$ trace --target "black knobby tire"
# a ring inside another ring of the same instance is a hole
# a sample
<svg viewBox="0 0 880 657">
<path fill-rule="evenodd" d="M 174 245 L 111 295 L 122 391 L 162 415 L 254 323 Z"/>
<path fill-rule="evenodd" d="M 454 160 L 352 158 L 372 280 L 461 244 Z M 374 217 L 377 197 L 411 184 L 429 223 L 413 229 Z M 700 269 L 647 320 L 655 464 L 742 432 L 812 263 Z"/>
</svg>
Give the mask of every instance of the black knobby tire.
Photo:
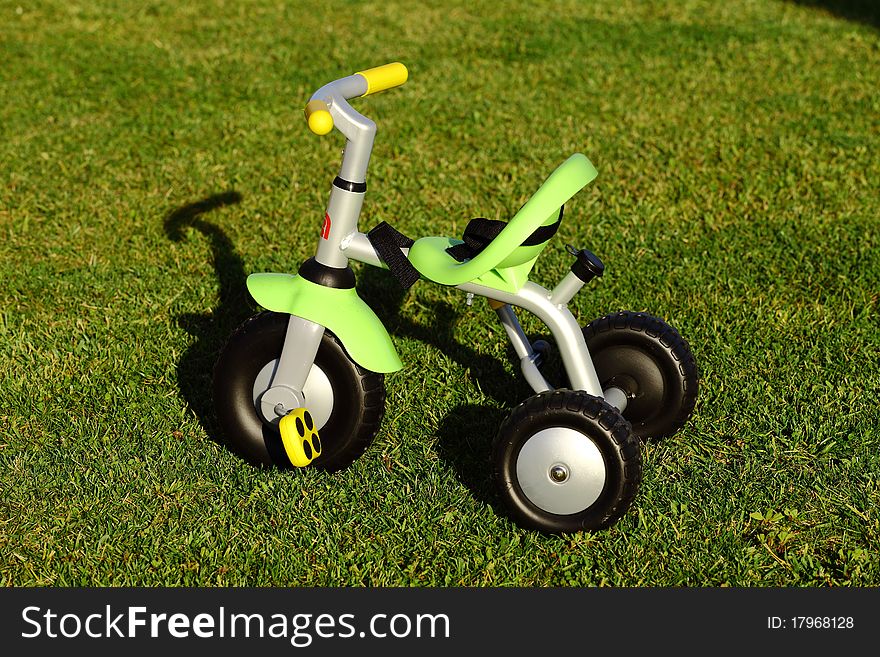
<svg viewBox="0 0 880 657">
<path fill-rule="evenodd" d="M 632 435 L 630 425 L 616 409 L 601 399 L 582 391 L 557 390 L 541 393 L 529 398 L 512 411 L 500 428 L 493 445 L 494 480 L 500 496 L 511 517 L 521 526 L 549 533 L 567 533 L 598 530 L 611 526 L 621 518 L 630 506 L 637 492 L 642 472 L 639 440 Z M 597 498 L 579 511 L 565 514 L 552 513 L 534 504 L 521 485 L 517 472 L 517 462 L 526 443 L 540 431 L 559 427 L 573 429 L 598 448 L 605 470 L 604 484 Z"/>
<path fill-rule="evenodd" d="M 693 413 L 697 399 L 699 375 L 695 359 L 689 345 L 676 329 L 661 319 L 644 313 L 620 312 L 596 319 L 583 328 L 583 333 L 603 390 L 616 387 L 624 391 L 629 399 L 622 415 L 632 424 L 634 434 L 643 439 L 658 439 L 671 436 L 681 429 Z"/>
<path fill-rule="evenodd" d="M 290 315 L 265 311 L 248 319 L 230 336 L 214 367 L 214 399 L 217 416 L 227 445 L 251 463 L 291 467 L 284 450 L 278 428 L 262 421 L 257 411 L 253 397 L 253 386 L 258 374 L 265 365 L 280 356 Z M 367 449 L 377 432 L 384 412 L 385 392 L 383 375 L 364 370 L 352 361 L 334 334 L 325 329 L 314 363 L 328 376 L 333 392 L 333 408 L 329 418 L 319 432 L 323 448 L 321 455 L 312 462 L 313 466 L 333 471 L 347 467 Z"/>
</svg>

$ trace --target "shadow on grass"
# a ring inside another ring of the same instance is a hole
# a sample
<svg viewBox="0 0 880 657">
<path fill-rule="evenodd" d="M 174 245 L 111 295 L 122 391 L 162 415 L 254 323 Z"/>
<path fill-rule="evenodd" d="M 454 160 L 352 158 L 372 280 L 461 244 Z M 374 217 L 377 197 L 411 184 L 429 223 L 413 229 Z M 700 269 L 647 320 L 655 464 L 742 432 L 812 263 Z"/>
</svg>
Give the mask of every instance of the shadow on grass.
<svg viewBox="0 0 880 657">
<path fill-rule="evenodd" d="M 825 10 L 835 16 L 852 21 L 862 23 L 880 30 L 880 3 L 876 0 L 789 0 L 797 5 Z"/>
<path fill-rule="evenodd" d="M 182 356 L 177 366 L 178 382 L 181 396 L 195 414 L 206 433 L 213 441 L 223 444 L 215 420 L 212 403 L 212 369 L 222 347 L 228 337 L 253 311 L 246 290 L 244 265 L 226 234 L 202 217 L 211 211 L 239 203 L 242 197 L 238 192 L 230 191 L 213 195 L 199 201 L 185 205 L 170 212 L 163 220 L 164 231 L 170 240 L 178 242 L 186 237 L 185 229 L 193 228 L 209 239 L 213 260 L 213 265 L 219 288 L 219 305 L 210 312 L 196 314 L 186 313 L 177 317 L 178 325 L 194 337 L 195 341 Z"/>
<path fill-rule="evenodd" d="M 437 454 L 475 498 L 499 510 L 492 483 L 491 445 L 498 428 L 514 406 L 533 393 L 516 371 L 512 376 L 501 361 L 478 350 L 476 345 L 459 343 L 453 335 L 459 313 L 464 312 L 464 295 L 459 309 L 443 301 L 434 302 L 428 309 L 433 322 L 429 324 L 419 323 L 403 315 L 401 309 L 406 293 L 386 271 L 366 266 L 358 275 L 358 292 L 378 315 L 393 336 L 411 338 L 440 350 L 460 366 L 467 369 L 483 393 L 499 403 L 501 407 L 464 403 L 456 407 L 443 418 L 437 432 Z M 418 362 L 409 362 L 404 367 L 420 367 Z M 513 356 L 513 349 L 508 343 L 508 358 Z M 499 339 L 505 339 L 502 330 Z"/>
<path fill-rule="evenodd" d="M 466 312 L 462 294 L 461 308 L 456 308 L 444 301 L 438 301 L 431 304 L 429 311 L 433 318 L 433 324 L 420 324 L 404 316 L 400 313 L 405 292 L 387 271 L 372 267 L 364 267 L 358 277 L 358 293 L 378 315 L 392 336 L 407 337 L 435 347 L 460 366 L 468 369 L 484 394 L 507 406 L 514 405 L 523 399 L 523 394 L 532 395 L 518 376 L 514 382 L 502 362 L 491 356 L 480 352 L 473 346 L 459 343 L 454 336 L 455 325 L 460 312 Z M 419 363 L 404 363 L 405 367 L 418 367 Z"/>
<path fill-rule="evenodd" d="M 509 413 L 508 409 L 466 404 L 456 408 L 444 417 L 438 430 L 438 456 L 455 472 L 458 479 L 476 499 L 493 507 L 500 514 L 504 515 L 493 487 L 491 451 L 493 439 L 499 427 Z"/>
</svg>

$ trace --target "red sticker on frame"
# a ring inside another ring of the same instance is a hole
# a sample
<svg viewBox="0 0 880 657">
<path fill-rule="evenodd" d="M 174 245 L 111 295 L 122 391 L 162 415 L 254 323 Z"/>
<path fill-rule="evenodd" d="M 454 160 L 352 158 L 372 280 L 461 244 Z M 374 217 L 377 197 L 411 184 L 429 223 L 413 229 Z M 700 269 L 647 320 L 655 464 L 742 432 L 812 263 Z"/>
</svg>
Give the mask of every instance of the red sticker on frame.
<svg viewBox="0 0 880 657">
<path fill-rule="evenodd" d="M 324 240 L 328 240 L 331 226 L 331 221 L 328 213 L 325 213 L 324 223 L 321 232 L 321 236 Z"/>
</svg>

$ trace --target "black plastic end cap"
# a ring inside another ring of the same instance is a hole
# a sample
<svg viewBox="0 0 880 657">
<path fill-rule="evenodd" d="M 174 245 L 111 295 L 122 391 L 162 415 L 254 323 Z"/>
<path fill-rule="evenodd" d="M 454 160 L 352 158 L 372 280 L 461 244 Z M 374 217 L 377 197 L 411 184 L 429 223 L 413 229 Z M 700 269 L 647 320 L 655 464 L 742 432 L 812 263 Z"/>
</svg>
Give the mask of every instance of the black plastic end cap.
<svg viewBox="0 0 880 657">
<path fill-rule="evenodd" d="M 569 252 L 576 256 L 576 261 L 571 265 L 571 270 L 579 279 L 585 283 L 596 277 L 602 277 L 605 267 L 600 258 L 590 251 L 586 249 L 582 249 L 575 251 L 570 247 Z"/>
</svg>

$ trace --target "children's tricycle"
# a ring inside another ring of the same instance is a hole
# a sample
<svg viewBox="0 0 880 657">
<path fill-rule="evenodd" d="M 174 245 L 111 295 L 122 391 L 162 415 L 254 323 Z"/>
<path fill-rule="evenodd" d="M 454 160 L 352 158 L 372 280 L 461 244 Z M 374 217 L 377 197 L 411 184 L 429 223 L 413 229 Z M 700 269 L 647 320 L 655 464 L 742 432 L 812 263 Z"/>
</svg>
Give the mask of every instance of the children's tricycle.
<svg viewBox="0 0 880 657">
<path fill-rule="evenodd" d="M 494 477 L 500 497 L 515 521 L 526 527 L 552 533 L 602 529 L 616 522 L 631 504 L 641 478 L 640 439 L 667 437 L 680 429 L 694 411 L 698 382 L 697 368 L 689 346 L 672 325 L 641 312 L 619 312 L 596 319 L 582 329 L 567 305 L 585 283 L 603 274 L 604 264 L 590 250 L 567 247 L 573 260 L 570 270 L 551 291 L 528 280 L 530 270 L 563 221 L 563 205 L 598 174 L 584 154 L 570 155 L 508 222 L 478 218 L 468 224 L 462 237 L 426 237 L 413 241 L 384 221 L 365 234 L 358 227 L 376 124 L 352 108 L 348 101 L 404 84 L 409 73 L 401 63 L 392 63 L 333 81 L 319 89 L 304 108 L 308 127 L 320 136 L 336 128 L 347 138 L 339 174 L 333 182 L 315 256 L 302 263 L 297 274 L 257 273 L 247 278 L 248 292 L 266 311 L 249 319 L 231 335 L 214 368 L 215 409 L 229 447 L 253 463 L 301 467 L 311 465 L 332 471 L 347 467 L 366 450 L 379 429 L 385 405 L 384 375 L 403 367 L 384 325 L 357 293 L 350 260 L 388 269 L 405 289 L 422 279 L 457 288 L 469 297 L 486 297 L 510 340 L 522 373 L 535 394 L 516 407 L 500 427 L 492 448 Z M 550 344 L 527 339 L 513 308 L 528 310 L 546 324 L 560 353 L 568 386 L 554 390 L 540 370 Z"/>
</svg>

